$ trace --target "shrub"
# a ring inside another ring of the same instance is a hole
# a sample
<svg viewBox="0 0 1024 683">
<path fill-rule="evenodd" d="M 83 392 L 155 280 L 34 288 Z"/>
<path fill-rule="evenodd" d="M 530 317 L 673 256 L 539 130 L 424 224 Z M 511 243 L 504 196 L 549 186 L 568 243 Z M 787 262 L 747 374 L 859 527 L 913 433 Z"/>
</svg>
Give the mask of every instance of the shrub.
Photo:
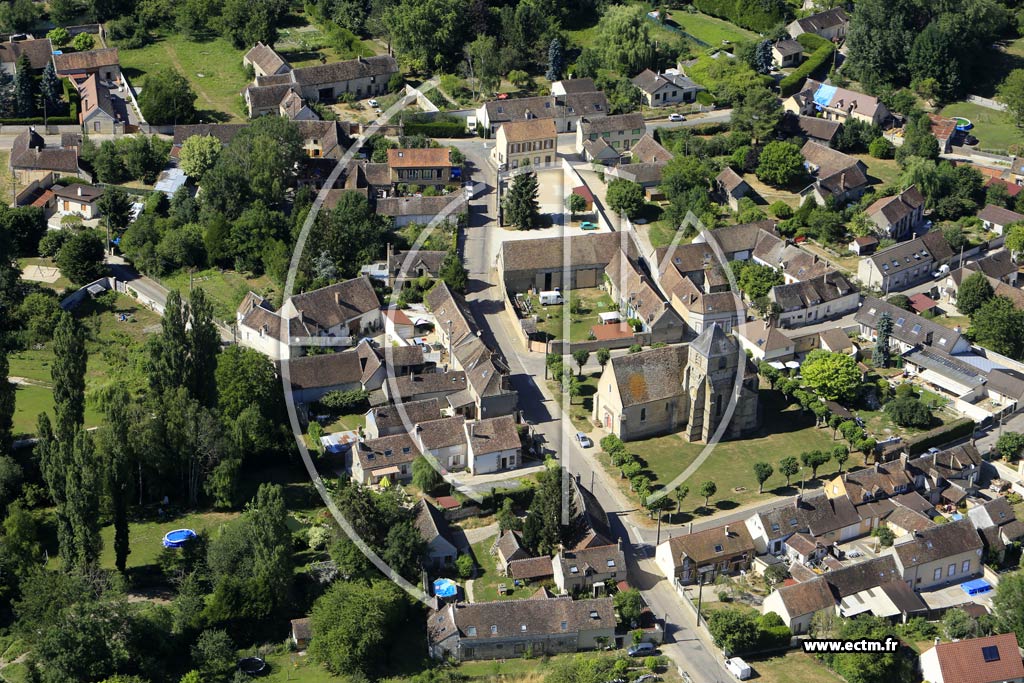
<svg viewBox="0 0 1024 683">
<path fill-rule="evenodd" d="M 833 55 L 835 48 L 832 42 L 827 42 L 820 47 L 815 48 L 811 55 L 791 73 L 782 79 L 779 83 L 780 92 L 783 97 L 787 97 L 797 92 L 806 78 L 819 75 L 827 68 Z M 813 34 L 802 34 L 798 38 L 803 39 L 805 35 Z"/>
<path fill-rule="evenodd" d="M 883 137 L 878 137 L 869 144 L 869 153 L 873 158 L 882 159 L 892 159 L 895 155 L 895 146 L 888 140 Z"/>
<path fill-rule="evenodd" d="M 775 201 L 769 206 L 769 210 L 777 219 L 782 220 L 788 219 L 792 217 L 793 213 L 792 207 L 791 207 L 782 200 Z"/>
<path fill-rule="evenodd" d="M 918 399 L 910 397 L 898 397 L 885 405 L 884 410 L 899 426 L 923 428 L 929 426 L 933 418 L 930 408 Z"/>
<path fill-rule="evenodd" d="M 760 33 L 767 33 L 780 24 L 787 22 L 791 17 L 791 13 L 786 3 L 781 0 L 697 0 L 692 4 L 700 11 L 732 22 L 744 28 Z"/>
<path fill-rule="evenodd" d="M 369 393 L 363 390 L 356 389 L 347 391 L 333 391 L 329 392 L 322 397 L 319 402 L 323 407 L 335 412 L 343 413 L 351 411 L 365 406 L 369 397 Z"/>
<path fill-rule="evenodd" d="M 460 578 L 467 579 L 473 576 L 475 565 L 472 555 L 467 554 L 463 554 L 458 556 L 455 563 L 456 570 Z"/>
</svg>

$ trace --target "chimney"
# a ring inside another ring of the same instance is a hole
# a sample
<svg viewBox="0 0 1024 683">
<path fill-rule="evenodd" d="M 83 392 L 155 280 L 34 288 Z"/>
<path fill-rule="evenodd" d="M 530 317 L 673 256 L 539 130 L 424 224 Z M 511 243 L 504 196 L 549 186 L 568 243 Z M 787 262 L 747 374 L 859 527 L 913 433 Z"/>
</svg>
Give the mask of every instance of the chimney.
<svg viewBox="0 0 1024 683">
<path fill-rule="evenodd" d="M 876 460 L 873 466 L 874 470 L 877 474 L 880 470 L 880 465 L 876 458 Z"/>
<path fill-rule="evenodd" d="M 336 290 L 334 294 L 334 297 L 336 305 L 340 306 L 341 305 L 340 292 Z"/>
<path fill-rule="evenodd" d="M 724 528 L 725 536 L 728 537 L 729 537 L 729 525 L 725 525 Z"/>
<path fill-rule="evenodd" d="M 468 430 L 470 438 L 474 438 L 475 434 L 475 422 L 470 422 L 468 425 Z"/>
<path fill-rule="evenodd" d="M 77 189 L 77 194 L 80 198 L 81 197 L 83 193 L 82 187 L 80 184 Z"/>
<path fill-rule="evenodd" d="M 688 525 L 688 534 L 692 534 L 693 532 L 692 528 L 693 526 L 693 522 L 691 521 Z"/>
</svg>

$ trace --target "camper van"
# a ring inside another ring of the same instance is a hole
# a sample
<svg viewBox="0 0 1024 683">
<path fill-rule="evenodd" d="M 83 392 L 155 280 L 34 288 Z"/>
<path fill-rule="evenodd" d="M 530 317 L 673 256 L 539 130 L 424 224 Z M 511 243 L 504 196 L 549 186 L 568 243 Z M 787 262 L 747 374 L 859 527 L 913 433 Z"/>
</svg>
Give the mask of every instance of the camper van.
<svg viewBox="0 0 1024 683">
<path fill-rule="evenodd" d="M 564 303 L 561 293 L 558 291 L 543 291 L 539 293 L 539 301 L 542 306 L 553 305 L 559 305 Z"/>
<path fill-rule="evenodd" d="M 725 664 L 727 670 L 731 673 L 739 680 L 748 680 L 752 675 L 752 668 L 740 658 L 734 657 L 735 658 L 726 659 Z"/>
</svg>

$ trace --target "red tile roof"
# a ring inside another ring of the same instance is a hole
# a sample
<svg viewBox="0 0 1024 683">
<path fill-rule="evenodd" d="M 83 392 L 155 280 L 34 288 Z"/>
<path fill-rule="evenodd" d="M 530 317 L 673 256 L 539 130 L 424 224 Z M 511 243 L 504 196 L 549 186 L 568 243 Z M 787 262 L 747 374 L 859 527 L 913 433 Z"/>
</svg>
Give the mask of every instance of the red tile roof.
<svg viewBox="0 0 1024 683">
<path fill-rule="evenodd" d="M 995 683 L 1024 677 L 1024 664 L 1019 653 L 1017 637 L 1012 633 L 987 637 L 969 639 L 951 643 L 941 643 L 935 647 L 937 657 L 943 680 L 952 683 Z M 996 648 L 992 653 L 997 659 L 986 661 L 984 648 Z"/>
<path fill-rule="evenodd" d="M 597 341 L 604 341 L 617 340 L 633 336 L 633 329 L 626 323 L 618 323 L 616 324 L 596 325 L 592 326 L 591 330 Z"/>
<path fill-rule="evenodd" d="M 936 306 L 936 302 L 925 294 L 920 293 L 911 296 L 909 298 L 911 305 L 915 312 L 921 313 Z"/>
</svg>

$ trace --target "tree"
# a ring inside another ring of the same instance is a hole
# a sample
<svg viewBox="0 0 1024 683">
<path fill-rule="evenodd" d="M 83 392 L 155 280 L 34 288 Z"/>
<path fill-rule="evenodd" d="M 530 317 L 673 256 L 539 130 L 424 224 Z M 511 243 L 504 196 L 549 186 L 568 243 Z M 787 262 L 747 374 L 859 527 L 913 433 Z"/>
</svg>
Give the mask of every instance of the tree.
<svg viewBox="0 0 1024 683">
<path fill-rule="evenodd" d="M 761 152 L 757 169 L 757 177 L 764 182 L 776 186 L 784 186 L 796 180 L 804 174 L 803 164 L 804 160 L 799 148 L 795 145 L 787 142 L 774 141 L 768 143 Z"/>
<path fill-rule="evenodd" d="M 957 307 L 960 312 L 969 316 L 982 307 L 982 305 L 994 296 L 994 290 L 985 274 L 981 272 L 976 272 L 964 278 L 956 292 Z"/>
<path fill-rule="evenodd" d="M 603 347 L 596 350 L 596 359 L 598 363 L 603 370 L 611 358 L 611 354 L 609 349 Z"/>
<path fill-rule="evenodd" d="M 136 435 L 138 428 L 146 422 L 145 408 L 134 401 L 125 387 L 116 383 L 105 390 L 102 401 L 102 408 L 107 425 L 97 433 L 97 446 L 104 489 L 113 518 L 114 534 L 115 566 L 123 574 L 126 570 L 127 557 L 130 553 L 128 507 L 134 481 L 134 474 L 141 463 L 140 440 Z"/>
<path fill-rule="evenodd" d="M 236 654 L 235 646 L 228 634 L 222 630 L 205 630 L 201 634 L 192 648 L 192 659 L 204 680 L 213 683 L 228 683 L 236 667 L 238 658 Z"/>
<path fill-rule="evenodd" d="M 941 624 L 943 635 L 950 640 L 961 640 L 973 637 L 977 635 L 978 625 L 975 619 L 969 615 L 962 609 L 954 607 L 947 610 L 943 616 Z"/>
<path fill-rule="evenodd" d="M 126 192 L 118 187 L 108 187 L 97 203 L 101 214 L 111 229 L 122 230 L 126 228 L 131 221 L 132 201 Z"/>
<path fill-rule="evenodd" d="M 800 459 L 803 465 L 812 469 L 812 478 L 817 478 L 817 471 L 819 467 L 827 463 L 832 458 L 831 453 L 818 450 L 812 450 L 800 454 Z"/>
<path fill-rule="evenodd" d="M 879 527 L 873 530 L 871 535 L 879 540 L 879 543 L 882 548 L 891 547 L 895 539 L 895 533 L 889 527 Z"/>
<path fill-rule="evenodd" d="M 1019 458 L 1024 448 L 1024 434 L 1012 431 L 1007 431 L 1000 435 L 995 444 L 995 449 L 1004 460 L 1009 461 L 1013 461 Z"/>
<path fill-rule="evenodd" d="M 620 616 L 624 625 L 632 627 L 638 625 L 644 607 L 644 603 L 641 594 L 636 588 L 617 592 L 614 597 L 614 605 Z"/>
<path fill-rule="evenodd" d="M 148 123 L 156 125 L 171 124 L 184 124 L 193 122 L 196 115 L 195 103 L 196 95 L 188 81 L 181 73 L 171 67 L 151 73 L 146 77 L 140 103 L 143 116 Z"/>
<path fill-rule="evenodd" d="M 758 365 L 758 372 L 769 384 L 773 390 L 781 375 L 780 371 L 774 367 L 769 363 L 765 361 L 761 361 Z"/>
<path fill-rule="evenodd" d="M 887 302 L 895 306 L 904 310 L 911 311 L 912 309 L 912 303 L 907 295 L 899 294 L 890 295 L 886 300 Z"/>
<path fill-rule="evenodd" d="M 189 323 L 186 334 L 189 361 L 186 386 L 197 401 L 208 408 L 217 404 L 217 392 L 215 382 L 217 358 L 220 351 L 220 335 L 214 323 L 213 304 L 208 298 L 203 288 L 197 287 L 192 292 L 188 307 Z"/>
<path fill-rule="evenodd" d="M 468 28 L 462 3 L 451 0 L 401 0 L 385 8 L 382 14 L 383 24 L 389 31 L 394 49 L 411 68 L 417 71 L 450 71 L 459 53 L 458 47 L 464 43 L 463 39 Z"/>
<path fill-rule="evenodd" d="M 655 65 L 656 52 L 654 43 L 650 35 L 650 23 L 646 17 L 646 10 L 638 6 L 615 5 L 606 9 L 597 25 L 594 51 L 604 68 L 626 74 L 635 74 Z"/>
<path fill-rule="evenodd" d="M 837 463 L 839 467 L 839 473 L 842 474 L 843 467 L 848 460 L 850 455 L 849 450 L 846 446 L 840 444 L 833 447 L 831 453 L 832 457 Z"/>
<path fill-rule="evenodd" d="M 713 611 L 708 614 L 706 623 L 716 645 L 721 648 L 727 656 L 737 652 L 749 651 L 756 647 L 759 639 L 759 630 L 754 615 L 731 608 L 726 608 Z"/>
<path fill-rule="evenodd" d="M 573 352 L 573 357 L 579 368 L 579 376 L 582 377 L 584 367 L 588 361 L 590 356 L 590 352 L 584 349 L 581 349 Z"/>
<path fill-rule="evenodd" d="M 636 217 L 644 207 L 645 201 L 644 188 L 640 185 L 632 181 L 620 178 L 616 178 L 609 183 L 606 189 L 606 198 L 608 205 L 611 209 L 632 219 Z"/>
<path fill-rule="evenodd" d="M 530 83 L 530 77 L 527 72 L 515 69 L 508 72 L 507 77 L 510 83 L 512 83 L 517 88 L 522 89 Z"/>
<path fill-rule="evenodd" d="M 998 87 L 996 95 L 996 99 L 1007 106 L 1007 110 L 1013 117 L 1018 128 L 1024 125 L 1024 69 L 1013 69 Z"/>
<path fill-rule="evenodd" d="M 62 81 L 57 75 L 54 67 L 52 61 L 48 61 L 43 71 L 39 85 L 47 115 L 48 114 L 61 112 L 65 106 L 63 99 L 63 88 Z"/>
<path fill-rule="evenodd" d="M 564 68 L 564 52 L 561 40 L 557 36 L 550 41 L 548 52 L 548 64 L 545 76 L 546 79 L 553 82 L 561 79 Z"/>
<path fill-rule="evenodd" d="M 395 645 L 395 638 L 403 624 L 408 608 L 403 595 L 395 585 L 388 581 L 375 581 L 369 585 L 340 581 L 333 584 L 323 596 L 314 603 L 311 618 L 312 627 L 317 635 L 309 647 L 310 656 L 333 674 L 350 676 L 355 673 L 374 678 L 386 672 L 390 653 Z"/>
<path fill-rule="evenodd" d="M 708 506 L 709 499 L 717 493 L 717 487 L 714 482 L 709 480 L 702 483 L 697 491 L 704 499 L 704 507 Z"/>
<path fill-rule="evenodd" d="M 892 142 L 883 137 L 876 137 L 869 145 L 869 153 L 873 158 L 880 159 L 890 159 L 894 158 L 895 152 L 895 147 Z"/>
<path fill-rule="evenodd" d="M 676 511 L 677 515 L 680 512 L 682 501 L 688 496 L 689 492 L 689 487 L 685 485 L 681 485 L 675 490 L 674 495 L 676 499 Z"/>
<path fill-rule="evenodd" d="M 28 55 L 23 54 L 18 59 L 16 65 L 16 72 L 14 77 L 15 111 L 18 117 L 32 117 L 35 112 L 35 83 Z"/>
<path fill-rule="evenodd" d="M 983 304 L 972 316 L 968 335 L 979 345 L 1004 355 L 1017 359 L 1024 355 L 1024 340 L 1019 333 L 1024 327 L 1024 312 L 1017 310 L 1007 297 L 995 296 Z"/>
<path fill-rule="evenodd" d="M 1007 574 L 999 581 L 993 601 L 993 608 L 999 632 L 1012 632 L 1017 634 L 1018 639 L 1024 638 L 1024 572 L 1017 571 Z"/>
<path fill-rule="evenodd" d="M 425 493 L 429 493 L 438 487 L 444 482 L 443 478 L 427 458 L 423 456 L 419 456 L 413 461 L 412 468 L 412 483 Z"/>
<path fill-rule="evenodd" d="M 576 214 L 581 213 L 586 210 L 587 204 L 586 200 L 580 195 L 572 192 L 567 199 L 567 206 L 570 212 L 571 218 L 575 219 Z"/>
<path fill-rule="evenodd" d="M 732 123 L 732 130 L 741 134 L 750 136 L 753 141 L 758 142 L 769 138 L 780 122 L 782 117 L 782 107 L 776 95 L 764 87 L 754 87 L 747 90 L 733 110 Z"/>
<path fill-rule="evenodd" d="M 14 384 L 9 381 L 9 363 L 6 352 L 0 351 L 0 454 L 7 453 L 11 445 L 13 434 L 13 418 L 15 411 L 15 396 L 16 388 Z M 0 509 L 2 509 L 3 500 L 0 496 Z"/>
<path fill-rule="evenodd" d="M 754 474 L 759 486 L 759 494 L 763 493 L 763 485 L 772 475 L 774 471 L 773 467 L 769 464 L 764 462 L 755 462 L 753 466 Z"/>
<path fill-rule="evenodd" d="M 179 165 L 184 172 L 197 183 L 201 181 L 204 174 L 214 166 L 222 150 L 223 146 L 219 139 L 211 135 L 193 135 L 186 139 L 181 147 L 179 157 Z"/>
<path fill-rule="evenodd" d="M 505 222 L 520 230 L 530 229 L 538 226 L 539 222 L 539 188 L 536 174 L 531 171 L 521 172 L 514 176 L 504 202 Z"/>
<path fill-rule="evenodd" d="M 890 339 L 892 331 L 892 321 L 888 312 L 883 312 L 879 319 L 877 330 L 877 339 L 873 359 L 875 366 L 884 368 L 888 367 L 890 355 Z"/>
<path fill-rule="evenodd" d="M 62 47 L 68 44 L 71 39 L 70 33 L 65 28 L 58 26 L 48 31 L 46 36 L 51 42 L 54 47 Z M 51 6 L 51 14 L 52 12 L 52 4 Z"/>
<path fill-rule="evenodd" d="M 454 244 L 446 255 L 441 267 L 440 273 L 440 277 L 453 292 L 460 294 L 465 294 L 468 286 L 468 272 L 464 265 L 458 253 L 456 246 Z"/>
<path fill-rule="evenodd" d="M 481 89 L 488 92 L 496 89 L 500 83 L 501 75 L 501 57 L 496 38 L 482 33 L 465 46 L 464 50 L 471 74 L 477 81 Z"/>
<path fill-rule="evenodd" d="M 95 39 L 91 34 L 83 32 L 76 35 L 72 40 L 72 46 L 76 52 L 85 52 L 93 49 L 95 45 Z"/>
<path fill-rule="evenodd" d="M 62 25 L 68 25 L 75 19 L 80 11 L 79 4 L 74 0 L 51 0 L 47 4 L 49 12 L 50 18 L 55 24 Z"/>
<path fill-rule="evenodd" d="M 885 405 L 884 410 L 897 425 L 904 427 L 926 428 L 930 426 L 933 418 L 931 409 L 919 399 L 907 396 L 896 398 Z"/>
<path fill-rule="evenodd" d="M 102 276 L 105 271 L 103 263 L 104 254 L 103 241 L 99 236 L 92 232 L 81 232 L 73 235 L 64 242 L 56 258 L 56 262 L 62 274 L 75 284 L 80 285 L 88 283 Z"/>
<path fill-rule="evenodd" d="M 861 381 L 861 374 L 853 357 L 840 353 L 833 353 L 818 349 L 810 352 L 802 364 L 800 372 L 805 384 L 827 400 L 849 401 L 856 393 Z"/>
<path fill-rule="evenodd" d="M 772 50 L 772 44 L 770 40 L 764 40 L 757 43 L 754 48 L 751 65 L 759 74 L 769 74 L 774 69 Z"/>
<path fill-rule="evenodd" d="M 784 277 L 781 272 L 769 266 L 749 261 L 734 260 L 729 264 L 736 279 L 739 288 L 752 302 L 766 297 L 773 287 L 784 283 Z"/>
</svg>

